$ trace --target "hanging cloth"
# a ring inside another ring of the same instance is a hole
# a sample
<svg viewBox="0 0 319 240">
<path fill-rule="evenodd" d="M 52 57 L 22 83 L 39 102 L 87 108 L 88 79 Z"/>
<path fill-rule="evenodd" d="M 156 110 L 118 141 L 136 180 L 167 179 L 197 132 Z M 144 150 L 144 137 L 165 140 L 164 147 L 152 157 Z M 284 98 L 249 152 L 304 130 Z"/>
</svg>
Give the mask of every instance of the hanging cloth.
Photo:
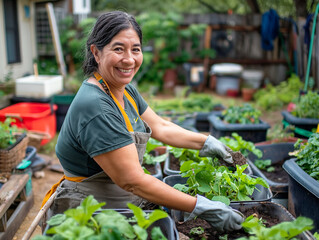
<svg viewBox="0 0 319 240">
<path fill-rule="evenodd" d="M 273 40 L 278 36 L 279 32 L 279 17 L 277 13 L 274 9 L 270 9 L 270 10 L 266 12 L 262 15 L 261 30 L 261 36 L 262 48 L 265 50 L 269 51 L 273 50 Z"/>
</svg>

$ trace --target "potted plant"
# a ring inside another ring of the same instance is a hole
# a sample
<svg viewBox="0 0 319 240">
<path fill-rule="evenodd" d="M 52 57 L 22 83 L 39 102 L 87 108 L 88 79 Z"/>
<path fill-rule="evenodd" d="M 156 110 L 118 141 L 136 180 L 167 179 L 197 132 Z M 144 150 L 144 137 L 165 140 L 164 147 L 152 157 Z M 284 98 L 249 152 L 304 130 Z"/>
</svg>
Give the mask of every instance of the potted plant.
<svg viewBox="0 0 319 240">
<path fill-rule="evenodd" d="M 300 239 L 305 240 L 312 240 L 316 238 L 308 231 L 313 228 L 313 223 L 312 219 L 301 217 L 295 218 L 281 205 L 271 202 L 246 202 L 244 203 L 233 203 L 232 207 L 240 211 L 245 216 L 245 220 L 242 224 L 243 228 L 235 231 L 220 233 L 213 229 L 206 221 L 199 218 L 193 220 L 176 222 L 177 229 L 182 236 L 184 235 L 194 240 L 201 239 L 219 240 L 223 239 L 234 240 L 234 239 L 241 240 L 255 240 L 259 239 L 276 240 Z"/>
<path fill-rule="evenodd" d="M 98 203 L 91 194 L 81 202 L 81 205 L 76 208 L 67 210 L 62 214 L 53 215 L 49 221 L 43 236 L 37 236 L 32 240 L 65 239 L 118 239 L 171 239 L 171 240 L 176 239 L 175 225 L 166 212 L 158 209 L 151 211 L 144 211 L 135 205 L 128 203 L 128 207 L 131 211 L 122 209 L 117 211 L 112 209 L 107 209 L 103 210 L 100 208 L 106 204 L 104 202 Z"/>
<path fill-rule="evenodd" d="M 167 176 L 172 175 L 180 174 L 180 167 L 183 162 L 189 160 L 193 160 L 198 162 L 206 158 L 199 157 L 199 150 L 183 149 L 179 148 L 169 147 L 168 150 L 169 154 L 164 164 L 164 172 Z M 239 151 L 243 154 L 246 158 L 250 152 L 255 155 L 260 157 L 262 153 L 255 147 L 253 143 L 243 140 L 237 133 L 233 133 L 231 137 L 223 137 L 219 139 L 223 143 L 230 148 L 235 152 Z M 253 173 L 249 165 L 245 171 L 246 174 L 250 175 Z"/>
<path fill-rule="evenodd" d="M 319 202 L 319 137 L 319 133 L 315 133 L 310 136 L 307 143 L 303 144 L 299 141 L 294 145 L 297 150 L 294 154 L 296 157 L 286 161 L 283 166 L 283 167 L 289 176 L 289 185 L 288 206 L 288 210 L 295 216 L 300 216 L 300 215 L 312 218 L 315 222 L 315 226 L 314 231 L 319 231 L 319 209 L 314 206 L 318 206 Z"/>
<path fill-rule="evenodd" d="M 260 119 L 261 111 L 251 106 L 251 104 L 246 103 L 241 106 L 232 106 L 221 112 L 216 112 L 210 115 L 208 118 L 210 125 L 210 132 L 214 137 L 219 138 L 225 136 L 230 136 L 234 132 L 238 133 L 244 140 L 254 142 L 266 141 L 267 130 L 271 127 L 268 123 L 264 122 Z"/>
<path fill-rule="evenodd" d="M 294 133 L 296 137 L 309 138 L 313 131 L 313 129 L 316 129 L 319 122 L 319 94 L 315 92 L 309 91 L 307 94 L 301 96 L 299 102 L 297 102 L 295 108 L 290 112 L 286 111 L 282 111 L 283 123 L 284 127 L 292 125 L 294 128 Z"/>
<path fill-rule="evenodd" d="M 18 133 L 17 126 L 11 126 L 11 123 L 15 123 L 15 119 L 7 118 L 2 122 L 0 122 L 0 173 L 11 173 L 14 168 L 23 160 L 25 156 L 28 143 L 28 138 L 26 133 Z"/>
<path fill-rule="evenodd" d="M 254 95 L 257 90 L 256 89 L 252 87 L 252 85 L 248 83 L 244 83 L 241 89 L 242 96 L 244 101 L 251 101 L 253 99 Z"/>
<path fill-rule="evenodd" d="M 236 164 L 236 170 L 232 171 L 225 166 L 219 166 L 215 163 L 217 159 L 206 158 L 199 162 L 195 162 L 191 160 L 184 162 L 181 167 L 181 175 L 173 175 L 165 177 L 163 181 L 169 185 L 181 191 L 194 196 L 198 194 L 214 201 L 221 201 L 227 205 L 231 205 L 235 202 L 258 201 L 270 201 L 272 197 L 272 194 L 266 181 L 260 177 L 250 176 L 244 173 L 245 169 L 249 166 L 247 164 L 240 166 Z M 172 209 L 171 212 L 171 216 L 176 220 L 181 219 L 185 213 L 183 212 Z"/>
</svg>

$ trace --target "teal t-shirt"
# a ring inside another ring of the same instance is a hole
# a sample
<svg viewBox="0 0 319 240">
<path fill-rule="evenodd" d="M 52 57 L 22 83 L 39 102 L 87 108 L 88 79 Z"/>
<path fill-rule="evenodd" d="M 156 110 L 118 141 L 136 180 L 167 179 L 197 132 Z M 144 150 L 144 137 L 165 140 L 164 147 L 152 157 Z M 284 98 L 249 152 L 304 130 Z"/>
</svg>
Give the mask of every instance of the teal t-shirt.
<svg viewBox="0 0 319 240">
<path fill-rule="evenodd" d="M 93 157 L 125 146 L 134 142 L 131 135 L 128 131 L 123 117 L 119 109 L 111 97 L 97 86 L 89 83 L 85 80 L 76 95 L 69 108 L 58 137 L 56 148 L 56 152 L 61 164 L 65 170 L 74 175 L 88 177 L 103 170 L 99 166 L 94 160 Z M 145 132 L 144 124 L 127 98 L 124 95 L 125 109 L 135 132 Z M 129 84 L 125 87 L 127 91 L 135 101 L 140 115 L 142 115 L 148 106 L 145 101 L 133 85 Z"/>
</svg>

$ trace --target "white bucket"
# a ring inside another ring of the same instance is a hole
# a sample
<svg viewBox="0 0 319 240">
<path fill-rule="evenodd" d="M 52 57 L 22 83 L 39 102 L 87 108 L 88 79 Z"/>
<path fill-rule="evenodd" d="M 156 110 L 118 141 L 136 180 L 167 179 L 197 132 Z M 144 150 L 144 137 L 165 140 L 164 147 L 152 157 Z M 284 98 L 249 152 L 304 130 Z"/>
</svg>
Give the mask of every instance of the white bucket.
<svg viewBox="0 0 319 240">
<path fill-rule="evenodd" d="M 264 75 L 263 71 L 259 70 L 244 70 L 242 74 L 242 77 L 245 85 L 247 85 L 255 89 L 258 89 L 260 86 L 263 79 Z"/>
</svg>

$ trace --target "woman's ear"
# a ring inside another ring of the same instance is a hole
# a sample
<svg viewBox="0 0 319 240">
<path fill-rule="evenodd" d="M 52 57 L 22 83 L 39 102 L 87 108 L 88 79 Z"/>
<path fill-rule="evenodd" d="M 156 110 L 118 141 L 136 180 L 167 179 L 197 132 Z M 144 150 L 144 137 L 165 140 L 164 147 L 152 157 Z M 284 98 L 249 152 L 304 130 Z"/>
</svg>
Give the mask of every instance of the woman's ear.
<svg viewBox="0 0 319 240">
<path fill-rule="evenodd" d="M 100 52 L 96 46 L 97 45 L 92 44 L 90 47 L 90 49 L 95 59 L 95 60 L 99 65 L 100 57 Z"/>
</svg>

